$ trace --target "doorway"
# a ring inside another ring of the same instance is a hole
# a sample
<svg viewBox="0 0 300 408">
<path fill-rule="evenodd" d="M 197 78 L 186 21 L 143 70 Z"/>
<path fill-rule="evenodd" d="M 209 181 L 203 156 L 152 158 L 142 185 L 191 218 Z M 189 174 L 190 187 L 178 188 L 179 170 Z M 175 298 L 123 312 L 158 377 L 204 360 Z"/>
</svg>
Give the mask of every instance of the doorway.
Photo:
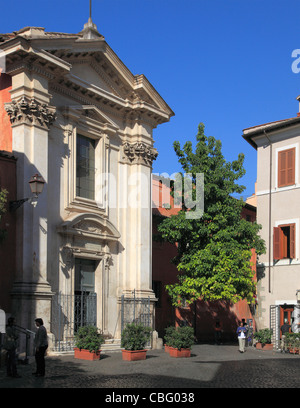
<svg viewBox="0 0 300 408">
<path fill-rule="evenodd" d="M 285 304 L 280 306 L 280 328 L 286 322 L 291 326 L 292 326 L 293 320 L 294 305 L 289 305 Z M 280 329 L 280 339 L 282 335 L 282 334 Z"/>
<path fill-rule="evenodd" d="M 96 303 L 95 282 L 95 272 L 99 261 L 79 258 L 75 258 L 75 293 L 74 316 L 74 331 L 77 332 L 78 328 L 82 326 L 92 325 L 96 326 L 96 311 L 97 307 Z"/>
</svg>

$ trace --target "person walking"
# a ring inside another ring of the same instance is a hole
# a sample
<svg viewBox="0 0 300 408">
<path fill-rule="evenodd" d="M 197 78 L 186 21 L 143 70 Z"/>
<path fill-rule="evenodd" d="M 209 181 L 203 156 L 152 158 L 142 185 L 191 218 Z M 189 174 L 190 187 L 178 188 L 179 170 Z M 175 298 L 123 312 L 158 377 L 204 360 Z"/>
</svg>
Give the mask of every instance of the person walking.
<svg viewBox="0 0 300 408">
<path fill-rule="evenodd" d="M 16 378 L 20 378 L 17 372 L 17 356 L 16 351 L 18 344 L 18 340 L 19 338 L 15 324 L 15 319 L 12 317 L 10 317 L 7 322 L 6 331 L 3 348 L 7 351 L 6 358 L 6 362 L 7 376 Z"/>
<path fill-rule="evenodd" d="M 36 368 L 36 372 L 32 374 L 38 377 L 44 377 L 45 375 L 45 353 L 48 347 L 48 345 L 47 332 L 42 319 L 41 318 L 37 318 L 36 320 L 35 318 L 35 323 L 38 329 L 35 338 L 35 346 L 36 350 L 35 352 Z"/>
<path fill-rule="evenodd" d="M 221 343 L 222 330 L 222 326 L 220 321 L 221 320 L 217 319 L 215 325 L 214 330 L 215 344 L 220 345 Z"/>
<path fill-rule="evenodd" d="M 246 330 L 245 335 L 245 346 L 248 347 L 248 339 L 249 327 L 245 319 L 246 318 L 242 318 L 242 322 L 244 327 L 245 327 Z"/>
<path fill-rule="evenodd" d="M 242 353 L 246 352 L 245 351 L 245 343 L 247 330 L 245 326 L 244 328 L 244 322 L 241 322 L 240 326 L 237 329 L 238 338 L 239 346 L 239 351 Z"/>
</svg>

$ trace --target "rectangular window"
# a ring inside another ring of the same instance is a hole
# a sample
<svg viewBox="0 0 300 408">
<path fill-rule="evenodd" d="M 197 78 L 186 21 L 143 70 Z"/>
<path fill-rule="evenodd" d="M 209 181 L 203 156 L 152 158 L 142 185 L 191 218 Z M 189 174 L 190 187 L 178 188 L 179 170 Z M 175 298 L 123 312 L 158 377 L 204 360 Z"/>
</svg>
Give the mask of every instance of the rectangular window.
<svg viewBox="0 0 300 408">
<path fill-rule="evenodd" d="M 82 292 L 95 292 L 95 275 L 96 265 L 97 261 L 93 260 L 84 259 L 76 258 L 75 263 L 75 294 L 79 294 Z"/>
<path fill-rule="evenodd" d="M 295 148 L 291 148 L 291 149 L 284 150 L 278 152 L 278 187 L 282 187 L 291 185 L 295 184 Z"/>
<path fill-rule="evenodd" d="M 288 258 L 293 260 L 295 257 L 295 224 L 288 224 L 286 225 L 281 225 L 277 227 L 274 227 L 273 242 L 273 258 L 276 260 Z"/>
<path fill-rule="evenodd" d="M 77 144 L 76 167 L 76 195 L 79 197 L 85 198 L 93 200 L 95 199 L 95 141 L 81 135 L 77 135 Z"/>
</svg>

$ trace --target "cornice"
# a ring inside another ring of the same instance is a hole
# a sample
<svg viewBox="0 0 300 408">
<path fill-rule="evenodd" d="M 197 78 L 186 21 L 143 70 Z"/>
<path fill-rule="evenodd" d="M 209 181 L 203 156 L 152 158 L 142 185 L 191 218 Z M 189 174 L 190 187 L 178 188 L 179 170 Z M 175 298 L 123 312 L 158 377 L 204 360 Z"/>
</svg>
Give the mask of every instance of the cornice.
<svg viewBox="0 0 300 408">
<path fill-rule="evenodd" d="M 138 100 L 134 102 L 132 102 L 127 99 L 123 99 L 116 96 L 95 86 L 89 84 L 85 81 L 73 76 L 68 76 L 68 80 L 62 77 L 59 80 L 51 81 L 49 85 L 49 90 L 66 96 L 84 105 L 93 105 L 107 113 L 121 118 L 125 121 L 142 121 L 149 124 L 154 127 L 161 123 L 167 122 L 169 119 L 168 115 L 163 111 L 143 101 Z"/>
<path fill-rule="evenodd" d="M 17 36 L 6 41 L 0 45 L 7 55 L 24 57 L 26 54 L 36 59 L 37 65 L 43 67 L 43 75 L 47 76 L 51 75 L 51 71 L 57 78 L 57 68 L 64 76 L 71 71 L 70 60 L 90 57 L 95 59 L 95 63 L 91 66 L 99 72 L 96 67 L 101 63 L 101 67 L 107 71 L 109 84 L 113 92 L 110 96 L 106 95 L 107 103 L 111 103 L 111 99 L 116 99 L 112 102 L 117 104 L 113 108 L 119 110 L 124 108 L 124 101 L 129 104 L 125 108 L 130 110 L 141 109 L 136 105 L 130 105 L 132 103 L 145 104 L 142 108 L 144 114 L 144 110 L 149 110 L 150 105 L 152 109 L 151 116 L 155 116 L 156 125 L 168 121 L 174 113 L 144 75 L 133 75 L 131 72 L 106 42 L 103 38 L 90 40 L 83 38 L 79 35 L 73 35 L 61 33 L 45 33 L 43 29 L 36 29 L 42 34 L 38 36 L 26 37 L 19 34 L 23 31 L 17 32 Z M 80 84 L 83 88 L 87 88 L 90 93 L 94 92 L 96 99 L 100 91 L 91 85 Z M 78 82 L 73 77 L 70 82 Z M 109 78 L 117 78 L 117 81 L 111 80 Z M 12 59 L 12 63 L 17 62 Z"/>
</svg>

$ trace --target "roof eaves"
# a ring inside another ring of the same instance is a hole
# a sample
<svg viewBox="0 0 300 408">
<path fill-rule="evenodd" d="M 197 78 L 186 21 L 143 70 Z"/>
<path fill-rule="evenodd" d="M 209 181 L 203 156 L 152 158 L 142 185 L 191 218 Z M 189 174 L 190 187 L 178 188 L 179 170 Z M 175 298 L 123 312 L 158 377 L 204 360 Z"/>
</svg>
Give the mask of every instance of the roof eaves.
<svg viewBox="0 0 300 408">
<path fill-rule="evenodd" d="M 295 117 L 297 118 L 292 118 L 268 123 L 270 124 L 260 125 L 256 126 L 252 128 L 247 128 L 243 130 L 244 134 L 242 135 L 245 140 L 256 149 L 257 147 L 256 143 L 253 141 L 253 137 L 257 136 L 264 133 L 268 132 L 273 131 L 279 130 L 287 127 L 295 125 L 300 123 L 300 117 Z M 248 129 L 249 130 L 251 131 L 249 131 L 245 133 Z M 252 132 L 250 129 L 253 129 Z"/>
</svg>

